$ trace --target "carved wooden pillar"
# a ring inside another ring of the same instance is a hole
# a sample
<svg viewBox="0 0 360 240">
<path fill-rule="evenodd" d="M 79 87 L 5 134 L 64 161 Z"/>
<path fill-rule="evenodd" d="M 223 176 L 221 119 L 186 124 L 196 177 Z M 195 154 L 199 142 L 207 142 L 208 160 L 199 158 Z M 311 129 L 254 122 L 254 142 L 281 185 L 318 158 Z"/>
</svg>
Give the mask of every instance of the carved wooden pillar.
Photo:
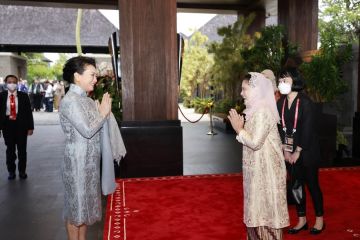
<svg viewBox="0 0 360 240">
<path fill-rule="evenodd" d="M 176 29 L 176 0 L 119 0 L 120 16 L 120 43 L 123 97 L 123 116 L 125 121 L 138 120 L 177 120 L 177 105 L 178 95 L 177 86 L 178 82 L 177 77 L 177 52 Z"/>
<path fill-rule="evenodd" d="M 278 16 L 279 24 L 284 25 L 287 32 L 288 39 L 290 42 L 298 44 L 300 47 L 302 52 L 317 49 L 318 31 L 318 0 L 304 0 L 300 1 L 284 0 L 278 0 Z"/>
<path fill-rule="evenodd" d="M 121 130 L 128 153 L 122 162 L 120 168 L 122 177 L 141 177 L 175 175 L 182 175 L 183 166 L 182 161 L 182 130 L 177 113 L 178 87 L 178 71 L 176 23 L 176 0 L 119 0 L 120 20 L 120 55 L 122 79 L 122 92 L 123 120 L 121 124 Z"/>
</svg>

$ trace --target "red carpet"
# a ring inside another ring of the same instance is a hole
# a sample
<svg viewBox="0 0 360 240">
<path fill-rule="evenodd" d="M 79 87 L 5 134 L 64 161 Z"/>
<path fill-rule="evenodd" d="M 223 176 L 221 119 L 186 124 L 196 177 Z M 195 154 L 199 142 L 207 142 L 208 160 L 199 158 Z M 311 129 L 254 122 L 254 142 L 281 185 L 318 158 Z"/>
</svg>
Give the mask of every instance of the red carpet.
<svg viewBox="0 0 360 240">
<path fill-rule="evenodd" d="M 108 199 L 104 233 L 104 240 L 191 240 L 207 240 L 211 239 L 228 240 L 246 239 L 245 234 L 245 226 L 242 221 L 242 199 L 242 177 L 239 173 L 230 175 L 205 175 L 201 176 L 131 179 L 119 180 L 117 191 Z M 302 239 L 327 239 L 331 240 L 360 239 L 360 168 L 344 168 L 338 169 L 321 170 L 320 179 L 324 195 L 326 230 L 318 236 L 311 236 L 307 230 L 294 236 L 285 234 L 285 239 L 289 240 Z M 315 223 L 310 198 L 308 198 L 308 220 L 311 227 Z M 291 223 L 295 224 L 297 219 L 294 206 L 290 206 Z"/>
</svg>

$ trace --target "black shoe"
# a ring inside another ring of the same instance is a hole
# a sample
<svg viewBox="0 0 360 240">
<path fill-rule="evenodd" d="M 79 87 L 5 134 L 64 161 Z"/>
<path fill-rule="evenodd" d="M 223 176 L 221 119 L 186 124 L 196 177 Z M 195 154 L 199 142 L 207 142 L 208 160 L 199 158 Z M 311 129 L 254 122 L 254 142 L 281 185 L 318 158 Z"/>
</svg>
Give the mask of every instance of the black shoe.
<svg viewBox="0 0 360 240">
<path fill-rule="evenodd" d="M 312 228 L 311 227 L 310 232 L 312 235 L 316 235 L 321 233 L 325 228 L 325 223 L 323 223 L 323 225 L 322 229 L 318 230 L 320 229 Z"/>
<path fill-rule="evenodd" d="M 23 180 L 27 178 L 27 174 L 25 173 L 19 173 L 20 180 L 21 178 Z"/>
<path fill-rule="evenodd" d="M 288 231 L 289 234 L 296 234 L 303 230 L 307 230 L 308 228 L 308 223 L 305 223 L 302 227 L 298 229 L 294 228 L 290 228 Z"/>
<path fill-rule="evenodd" d="M 14 173 L 9 173 L 8 180 L 14 180 L 16 178 L 16 174 Z"/>
</svg>

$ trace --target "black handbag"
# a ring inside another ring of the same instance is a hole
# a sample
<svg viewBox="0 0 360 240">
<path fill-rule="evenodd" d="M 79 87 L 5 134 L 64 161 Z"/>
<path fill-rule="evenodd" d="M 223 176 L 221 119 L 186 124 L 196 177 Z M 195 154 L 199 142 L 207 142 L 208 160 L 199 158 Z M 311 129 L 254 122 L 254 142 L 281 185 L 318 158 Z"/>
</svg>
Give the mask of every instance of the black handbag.
<svg viewBox="0 0 360 240">
<path fill-rule="evenodd" d="M 297 179 L 295 179 L 294 174 L 295 169 L 294 171 L 295 166 L 293 164 L 291 167 L 291 182 L 290 180 L 291 187 L 291 191 L 294 201 L 295 199 L 296 204 L 301 204 L 304 199 L 304 193 L 303 184 Z"/>
</svg>

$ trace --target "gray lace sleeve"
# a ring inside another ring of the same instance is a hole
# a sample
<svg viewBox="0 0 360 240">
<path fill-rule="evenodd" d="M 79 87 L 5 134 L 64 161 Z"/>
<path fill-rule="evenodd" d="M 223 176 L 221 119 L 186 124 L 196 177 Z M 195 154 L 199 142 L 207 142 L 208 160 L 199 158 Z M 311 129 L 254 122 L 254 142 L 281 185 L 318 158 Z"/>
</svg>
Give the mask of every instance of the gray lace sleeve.
<svg viewBox="0 0 360 240">
<path fill-rule="evenodd" d="M 106 118 L 103 118 L 98 112 L 94 105 L 90 104 L 88 102 L 84 102 L 75 100 L 63 105 L 61 113 L 75 128 L 83 137 L 87 138 L 91 138 L 100 130 L 104 123 Z"/>
</svg>

